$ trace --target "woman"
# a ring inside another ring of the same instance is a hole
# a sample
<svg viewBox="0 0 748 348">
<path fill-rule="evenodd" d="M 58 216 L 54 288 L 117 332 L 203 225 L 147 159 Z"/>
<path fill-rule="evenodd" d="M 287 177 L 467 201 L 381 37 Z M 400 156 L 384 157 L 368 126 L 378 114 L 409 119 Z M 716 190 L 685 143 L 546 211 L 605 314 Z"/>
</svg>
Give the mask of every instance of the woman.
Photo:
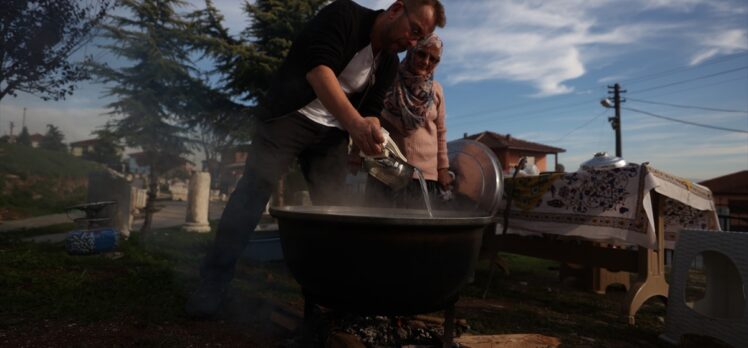
<svg viewBox="0 0 748 348">
<path fill-rule="evenodd" d="M 388 130 L 408 162 L 421 170 L 432 200 L 437 197 L 440 188 L 445 191 L 450 189 L 452 179 L 448 170 L 449 164 L 446 143 L 445 110 L 444 98 L 442 86 L 434 78 L 434 71 L 440 60 L 443 44 L 437 34 L 432 34 L 417 43 L 415 47 L 407 51 L 406 57 L 400 64 L 397 78 L 385 98 L 381 121 L 383 127 Z M 414 180 L 405 188 L 405 192 L 394 192 L 396 205 L 410 208 L 423 207 L 422 190 L 416 174 Z M 383 187 L 373 189 L 386 191 Z M 369 187 L 378 185 L 370 183 Z"/>
</svg>

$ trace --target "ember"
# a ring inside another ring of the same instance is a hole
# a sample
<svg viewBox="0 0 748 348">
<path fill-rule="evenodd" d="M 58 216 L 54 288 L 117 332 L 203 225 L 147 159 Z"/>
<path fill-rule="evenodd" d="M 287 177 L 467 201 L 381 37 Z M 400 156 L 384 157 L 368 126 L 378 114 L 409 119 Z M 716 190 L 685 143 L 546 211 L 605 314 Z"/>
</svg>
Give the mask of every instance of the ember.
<svg viewBox="0 0 748 348">
<path fill-rule="evenodd" d="M 334 342 L 344 342 L 348 345 L 353 344 L 368 347 L 442 347 L 444 330 L 441 322 L 436 318 L 421 320 L 421 316 L 410 317 L 398 316 L 360 316 L 347 314 L 334 317 L 329 319 L 329 328 L 326 339 L 327 347 L 334 348 L 339 346 Z M 458 335 L 466 330 L 467 326 L 464 321 L 458 321 L 457 329 Z"/>
</svg>

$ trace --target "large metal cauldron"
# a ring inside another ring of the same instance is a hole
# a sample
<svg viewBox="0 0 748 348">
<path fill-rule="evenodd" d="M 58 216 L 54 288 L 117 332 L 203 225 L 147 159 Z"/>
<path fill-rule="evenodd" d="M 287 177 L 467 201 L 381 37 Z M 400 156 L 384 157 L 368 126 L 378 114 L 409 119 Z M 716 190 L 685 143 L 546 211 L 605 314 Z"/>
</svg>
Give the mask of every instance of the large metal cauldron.
<svg viewBox="0 0 748 348">
<path fill-rule="evenodd" d="M 270 209 L 271 214 L 278 219 L 285 261 L 290 270 L 301 286 L 306 299 L 329 308 L 364 314 L 406 315 L 440 310 L 456 302 L 459 291 L 473 271 L 477 261 L 484 227 L 493 221 L 491 217 L 472 217 L 460 216 L 455 213 L 436 212 L 431 219 L 423 211 L 319 206 L 289 206 Z"/>
</svg>

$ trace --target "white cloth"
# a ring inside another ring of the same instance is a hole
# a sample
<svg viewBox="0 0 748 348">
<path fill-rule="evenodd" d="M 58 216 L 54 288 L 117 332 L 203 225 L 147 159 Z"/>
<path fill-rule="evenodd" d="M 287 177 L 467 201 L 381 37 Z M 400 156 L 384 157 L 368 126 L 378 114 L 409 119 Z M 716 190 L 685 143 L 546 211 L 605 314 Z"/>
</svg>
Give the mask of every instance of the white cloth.
<svg viewBox="0 0 748 348">
<path fill-rule="evenodd" d="M 672 249 L 682 228 L 701 229 L 720 229 L 711 192 L 707 188 L 648 166 L 630 165 L 620 169 L 588 172 L 583 170 L 573 173 L 560 173 L 515 179 L 512 205 L 507 232 L 525 235 L 540 234 L 551 234 L 580 237 L 600 241 L 639 245 L 648 248 L 657 248 L 657 241 L 655 235 L 655 218 L 651 200 L 653 190 L 665 197 L 665 247 Z M 501 233 L 502 227 L 500 223 L 497 227 L 497 233 Z"/>
<path fill-rule="evenodd" d="M 355 55 L 337 78 L 342 90 L 348 95 L 362 91 L 370 81 L 376 60 L 373 54 L 371 44 L 370 44 L 355 54 Z M 332 127 L 343 128 L 339 121 L 326 109 L 320 100 L 317 98 L 298 111 L 311 120 L 325 126 Z"/>
</svg>

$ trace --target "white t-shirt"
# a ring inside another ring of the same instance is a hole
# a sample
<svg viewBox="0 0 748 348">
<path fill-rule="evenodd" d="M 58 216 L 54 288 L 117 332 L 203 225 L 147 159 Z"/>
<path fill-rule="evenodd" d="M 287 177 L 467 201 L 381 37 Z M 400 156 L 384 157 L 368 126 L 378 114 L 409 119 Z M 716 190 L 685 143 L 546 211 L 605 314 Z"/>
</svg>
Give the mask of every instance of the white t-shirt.
<svg viewBox="0 0 748 348">
<path fill-rule="evenodd" d="M 356 53 L 352 59 L 337 78 L 342 89 L 347 96 L 353 93 L 361 92 L 365 88 L 371 77 L 375 62 L 371 45 L 370 44 Z M 343 128 L 339 121 L 326 109 L 320 100 L 317 98 L 298 111 L 314 122 L 330 127 Z"/>
</svg>

